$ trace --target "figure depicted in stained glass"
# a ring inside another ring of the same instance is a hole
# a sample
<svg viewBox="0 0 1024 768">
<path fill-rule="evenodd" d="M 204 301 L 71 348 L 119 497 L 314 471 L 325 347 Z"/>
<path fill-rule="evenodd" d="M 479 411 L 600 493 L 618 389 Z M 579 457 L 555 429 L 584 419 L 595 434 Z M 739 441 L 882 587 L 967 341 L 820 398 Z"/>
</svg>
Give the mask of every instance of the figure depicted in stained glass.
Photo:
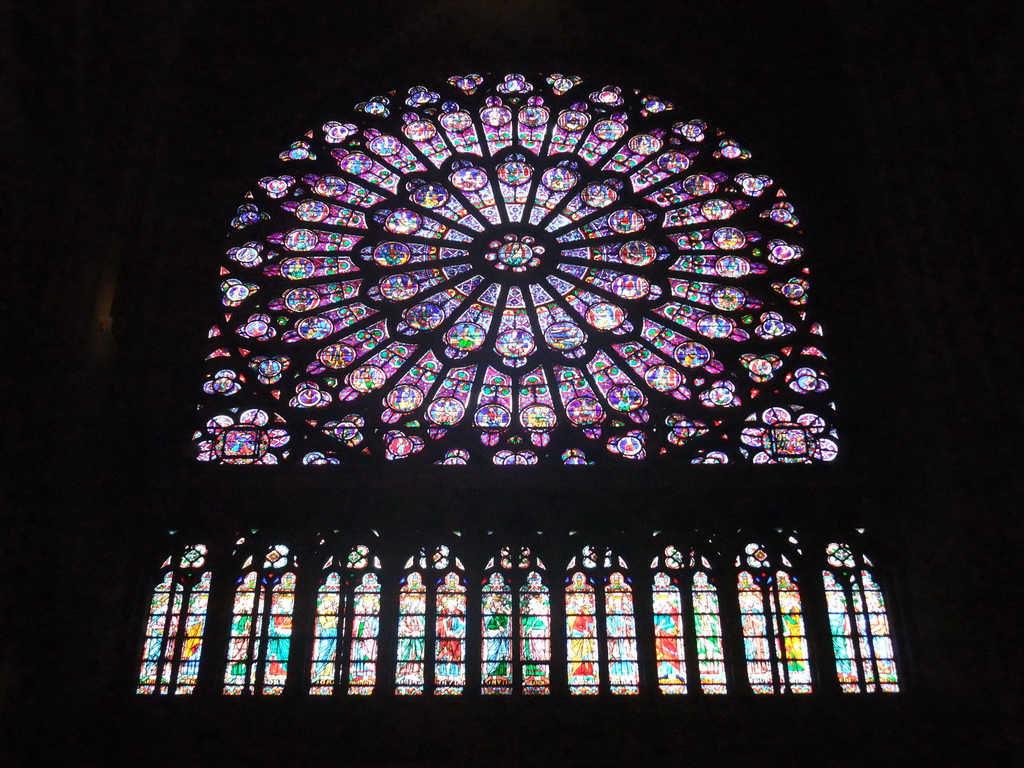
<svg viewBox="0 0 1024 768">
<path fill-rule="evenodd" d="M 571 693 L 596 694 L 600 680 L 598 663 L 596 613 L 596 600 L 593 586 L 582 572 L 577 572 L 572 575 L 570 584 L 566 589 L 566 619 L 568 676 Z"/>
<path fill-rule="evenodd" d="M 701 689 L 706 693 L 714 693 L 725 694 L 727 690 L 724 648 L 717 590 L 706 572 L 700 571 L 693 574 L 692 595 L 695 632 L 697 640 L 697 656 L 701 679 Z"/>
<path fill-rule="evenodd" d="M 659 685 L 661 692 L 669 694 L 686 693 L 685 651 L 683 641 L 683 626 L 681 600 L 679 590 L 667 574 L 660 572 L 655 575 L 652 599 L 652 607 L 654 620 L 655 650 Z"/>
<path fill-rule="evenodd" d="M 609 665 L 609 680 L 612 693 L 634 694 L 638 692 L 639 676 L 635 619 L 634 614 L 632 590 L 623 573 L 615 572 L 610 575 L 605 590 L 606 625 Z"/>
<path fill-rule="evenodd" d="M 461 693 L 465 684 L 466 591 L 458 574 L 451 572 L 445 575 L 437 591 L 436 604 L 435 693 L 444 694 L 456 694 Z"/>
<path fill-rule="evenodd" d="M 380 585 L 376 573 L 365 569 L 380 567 L 379 559 L 364 545 L 357 545 L 336 565 L 345 567 L 345 572 L 331 571 L 325 575 L 317 595 L 317 600 L 310 694 L 331 695 L 338 691 L 358 695 L 372 694 L 376 681 L 376 667 L 380 604 Z M 335 559 L 332 554 L 324 568 L 334 567 Z"/>
<path fill-rule="evenodd" d="M 352 629 L 350 651 L 349 694 L 367 695 L 373 692 L 376 681 L 376 672 L 379 626 L 380 600 L 380 586 L 376 574 L 371 572 L 364 574 L 354 592 Z"/>
<path fill-rule="evenodd" d="M 424 679 L 426 592 L 420 572 L 413 572 L 408 575 L 400 591 L 396 684 L 396 692 L 400 694 L 417 694 L 423 692 Z"/>
<path fill-rule="evenodd" d="M 279 154 L 279 166 L 260 178 L 233 218 L 219 286 L 223 314 L 213 324 L 195 441 L 200 461 L 237 464 L 336 464 L 343 454 L 397 461 L 513 465 L 643 460 L 663 452 L 696 462 L 810 463 L 833 460 L 838 448 L 820 327 L 808 317 L 810 288 L 796 207 L 772 178 L 753 168 L 750 151 L 662 99 L 615 86 L 593 88 L 573 77 L 471 74 L 369 100 L 296 141 Z"/>
<path fill-rule="evenodd" d="M 520 589 L 520 630 L 523 692 L 529 694 L 548 693 L 550 684 L 551 634 L 551 616 L 549 592 L 545 586 L 539 573 L 532 571 L 528 574 L 527 583 Z"/>
<path fill-rule="evenodd" d="M 499 573 L 494 573 L 483 587 L 481 603 L 482 627 L 482 684 L 484 693 L 511 693 L 513 684 L 512 647 L 512 615 L 513 609 L 512 592 L 505 578 Z"/>
</svg>

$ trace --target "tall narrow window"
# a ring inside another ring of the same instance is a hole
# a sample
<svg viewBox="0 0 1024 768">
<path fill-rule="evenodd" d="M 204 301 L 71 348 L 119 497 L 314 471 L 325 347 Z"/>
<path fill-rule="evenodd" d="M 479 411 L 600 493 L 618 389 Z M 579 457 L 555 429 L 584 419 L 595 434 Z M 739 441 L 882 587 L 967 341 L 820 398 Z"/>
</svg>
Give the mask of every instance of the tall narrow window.
<svg viewBox="0 0 1024 768">
<path fill-rule="evenodd" d="M 490 573 L 482 588 L 481 598 L 482 630 L 481 658 L 482 690 L 485 694 L 511 694 L 517 689 L 525 694 L 545 694 L 550 692 L 550 659 L 551 655 L 550 594 L 537 569 L 545 569 L 544 565 L 527 547 L 513 548 L 503 547 L 499 555 L 488 562 L 486 570 Z"/>
<path fill-rule="evenodd" d="M 465 569 L 458 557 L 452 557 L 447 546 L 441 545 L 434 549 L 429 564 L 426 550 L 421 550 L 418 557 L 420 570 L 407 572 L 399 593 L 398 656 L 396 670 L 396 692 L 401 695 L 422 694 L 428 680 L 432 680 L 434 693 L 440 695 L 462 694 L 466 679 L 466 621 L 467 599 L 464 581 L 459 572 Z M 433 600 L 428 600 L 428 588 L 421 571 L 429 569 L 442 573 L 432 584 Z M 433 639 L 433 657 L 428 659 L 425 654 Z M 413 568 L 417 558 L 413 557 L 406 563 L 406 569 Z M 428 621 L 428 608 L 433 616 L 433 622 Z M 432 639 L 428 635 L 428 629 L 432 629 Z"/>
<path fill-rule="evenodd" d="M 551 626 L 551 614 L 549 590 L 544 585 L 540 574 L 532 570 L 528 575 L 526 584 L 520 588 L 520 633 L 521 643 L 520 656 L 522 663 L 522 691 L 527 694 L 547 694 L 550 690 Z"/>
<path fill-rule="evenodd" d="M 598 577 L 602 573 L 607 574 L 603 580 L 603 599 L 599 603 L 594 579 L 583 570 L 577 570 L 577 557 L 572 558 L 568 566 L 570 574 L 565 592 L 566 608 L 567 660 L 570 694 L 594 695 L 601 691 L 601 645 L 605 647 L 609 690 L 615 694 L 638 694 L 639 676 L 633 591 L 625 572 L 627 565 L 621 557 L 615 557 L 607 547 L 602 558 L 595 547 L 588 546 L 583 548 L 578 564 Z"/>
<path fill-rule="evenodd" d="M 513 602 L 511 588 L 502 573 L 493 573 L 482 589 L 482 689 L 484 693 L 510 694 L 513 689 L 512 635 L 512 624 Z"/>
<path fill-rule="evenodd" d="M 379 559 L 370 555 L 368 546 L 359 545 L 349 553 L 342 566 L 342 574 L 333 569 L 324 576 L 317 598 L 310 694 L 329 695 L 344 688 L 347 678 L 349 694 L 371 694 L 376 681 L 377 637 L 379 628 L 380 586 L 375 571 L 365 572 L 368 567 L 380 568 Z M 332 555 L 323 568 L 330 569 L 335 562 Z"/>
<path fill-rule="evenodd" d="M 467 605 L 466 590 L 458 573 L 450 572 L 445 574 L 437 590 L 436 599 L 435 674 L 435 694 L 462 694 L 466 681 L 466 611 Z"/>
<path fill-rule="evenodd" d="M 752 570 L 742 570 L 738 575 L 738 592 L 744 637 L 744 644 L 749 682 L 754 693 L 765 694 L 788 692 L 808 694 L 812 690 L 808 649 L 798 586 L 794 577 L 784 569 L 772 571 L 767 553 L 760 544 L 752 543 L 745 548 L 746 563 Z M 789 565 L 784 555 L 779 555 L 784 565 Z"/>
<path fill-rule="evenodd" d="M 151 599 L 137 692 L 141 694 L 191 694 L 197 682 L 212 576 L 211 571 L 201 571 L 206 559 L 207 549 L 202 543 L 186 547 L 176 569 L 166 571 L 162 580 L 155 588 Z M 172 566 L 173 557 L 169 557 L 163 564 L 164 569 Z"/>
<path fill-rule="evenodd" d="M 380 597 L 380 585 L 375 573 L 365 573 L 355 590 L 350 653 L 349 694 L 367 695 L 373 692 L 376 682 L 376 673 L 379 627 Z"/>
<path fill-rule="evenodd" d="M 287 546 L 277 545 L 270 548 L 265 557 L 262 568 L 249 570 L 241 576 L 235 594 L 232 625 L 224 683 L 224 692 L 228 694 L 254 694 L 277 695 L 283 692 L 287 678 L 296 584 L 295 572 L 281 572 L 292 559 Z M 250 568 L 251 556 L 243 567 Z"/>
<path fill-rule="evenodd" d="M 686 680 L 683 623 L 680 593 L 674 581 L 665 572 L 659 572 L 654 576 L 653 605 L 655 636 L 655 647 L 659 687 L 662 692 L 668 694 L 686 694 Z"/>
<path fill-rule="evenodd" d="M 860 555 L 862 566 L 858 571 L 857 558 L 849 544 L 835 542 L 828 545 L 826 552 L 829 568 L 823 570 L 823 574 L 837 675 L 843 691 L 848 693 L 881 691 L 899 692 L 899 683 L 885 602 L 880 588 L 868 568 L 873 566 L 865 555 Z"/>
<path fill-rule="evenodd" d="M 421 694 L 424 688 L 425 654 L 426 591 L 419 571 L 407 575 L 401 588 L 399 598 L 398 659 L 396 673 L 396 693 L 401 694 Z"/>
<path fill-rule="evenodd" d="M 623 573 L 615 572 L 609 576 L 605 589 L 606 624 L 609 665 L 609 681 L 612 694 L 638 694 L 639 676 L 636 631 L 632 590 Z"/>
<path fill-rule="evenodd" d="M 596 608 L 596 600 L 594 588 L 590 580 L 582 572 L 578 571 L 572 574 L 569 586 L 566 589 L 566 618 L 568 679 L 571 694 L 589 694 L 596 695 L 599 691 L 600 676 L 599 671 Z"/>
<path fill-rule="evenodd" d="M 716 694 L 727 693 L 725 661 L 719 605 L 718 594 L 709 574 L 704 571 L 698 571 L 693 575 L 692 590 L 693 611 L 697 643 L 697 656 L 702 692 Z"/>
</svg>

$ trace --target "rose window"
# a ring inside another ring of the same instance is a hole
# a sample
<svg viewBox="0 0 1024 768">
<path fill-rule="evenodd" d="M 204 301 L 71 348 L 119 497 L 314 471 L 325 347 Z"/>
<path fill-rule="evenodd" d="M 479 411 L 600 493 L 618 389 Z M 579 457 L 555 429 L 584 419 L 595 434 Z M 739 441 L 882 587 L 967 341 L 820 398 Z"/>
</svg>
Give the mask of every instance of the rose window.
<svg viewBox="0 0 1024 768">
<path fill-rule="evenodd" d="M 697 463 L 828 461 L 837 453 L 827 368 L 818 326 L 807 318 L 809 283 L 796 210 L 773 179 L 754 168 L 748 149 L 663 99 L 611 86 L 589 87 L 573 76 L 466 76 L 372 98 L 292 144 L 237 210 L 221 271 L 222 317 L 212 328 L 196 441 L 200 460 L 213 462 L 337 464 L 345 456 L 440 463 L 575 464 L 674 456 Z"/>
</svg>

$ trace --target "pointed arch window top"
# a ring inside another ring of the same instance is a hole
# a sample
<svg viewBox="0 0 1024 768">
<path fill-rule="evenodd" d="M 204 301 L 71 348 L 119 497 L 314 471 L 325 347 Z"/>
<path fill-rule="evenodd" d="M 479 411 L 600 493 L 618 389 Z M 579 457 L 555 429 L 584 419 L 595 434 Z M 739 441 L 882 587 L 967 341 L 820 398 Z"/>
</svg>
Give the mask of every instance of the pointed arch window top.
<svg viewBox="0 0 1024 768">
<path fill-rule="evenodd" d="M 195 443 L 200 461 L 231 464 L 338 464 L 343 458 L 501 466 L 638 461 L 666 453 L 696 463 L 809 463 L 833 460 L 838 449 L 827 359 L 820 349 L 821 326 L 808 316 L 809 281 L 798 211 L 775 179 L 758 169 L 747 146 L 685 113 L 686 106 L 616 85 L 585 84 L 578 76 L 462 75 L 369 98 L 286 147 L 236 210 L 221 267 L 221 315 L 212 326 Z"/>
</svg>

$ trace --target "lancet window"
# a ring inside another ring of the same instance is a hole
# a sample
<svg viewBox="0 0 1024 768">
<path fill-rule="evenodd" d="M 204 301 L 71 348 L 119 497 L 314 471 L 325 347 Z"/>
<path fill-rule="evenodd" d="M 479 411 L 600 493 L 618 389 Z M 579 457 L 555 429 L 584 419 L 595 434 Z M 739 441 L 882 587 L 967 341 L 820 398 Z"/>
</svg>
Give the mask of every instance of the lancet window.
<svg viewBox="0 0 1024 768">
<path fill-rule="evenodd" d="M 429 551 L 425 548 L 407 562 L 399 593 L 398 656 L 396 670 L 396 693 L 403 695 L 423 694 L 428 685 L 436 695 L 457 695 L 463 693 L 466 683 L 466 655 L 467 645 L 466 628 L 467 596 L 463 563 L 452 555 L 448 546 L 442 544 Z M 427 652 L 432 646 L 432 655 L 428 657 Z"/>
<path fill-rule="evenodd" d="M 487 565 L 487 577 L 482 587 L 481 598 L 482 633 L 481 656 L 482 691 L 486 694 L 509 694 L 517 690 L 524 694 L 546 694 L 550 692 L 551 636 L 551 614 L 550 593 L 541 573 L 546 567 L 527 547 L 512 548 L 504 546 L 497 558 L 492 558 Z"/>
<path fill-rule="evenodd" d="M 165 570 L 162 581 L 153 590 L 146 628 L 137 692 L 143 694 L 192 694 L 197 683 L 208 610 L 212 573 L 205 569 L 208 548 L 203 544 L 187 545 L 179 559 L 170 555 L 162 565 Z"/>
<path fill-rule="evenodd" d="M 324 566 L 324 572 L 318 592 L 314 630 L 310 694 L 330 695 L 341 690 L 353 695 L 367 695 L 373 692 L 377 683 L 377 661 L 381 598 L 380 560 L 365 544 L 359 544 L 341 557 L 330 556 Z"/>
<path fill-rule="evenodd" d="M 773 552 L 774 564 L 765 546 L 751 541 L 737 560 L 738 573 L 737 588 L 742 623 L 748 682 L 755 694 L 788 693 L 811 693 L 812 685 L 809 652 L 799 586 L 792 572 L 793 564 L 782 551 Z M 790 537 L 791 551 L 798 553 L 796 537 Z"/>
<path fill-rule="evenodd" d="M 244 562 L 235 592 L 227 662 L 224 678 L 224 693 L 236 695 L 249 694 L 278 695 L 282 693 L 288 677 L 288 660 L 290 656 L 296 584 L 295 560 L 286 545 L 278 544 L 269 547 L 262 559 L 254 561 L 252 554 Z M 237 541 L 237 546 L 244 546 L 244 538 Z"/>
<path fill-rule="evenodd" d="M 843 691 L 849 693 L 882 691 L 887 692 L 899 692 L 900 686 L 886 605 L 881 589 L 870 569 L 874 568 L 870 559 L 846 543 L 831 542 L 826 549 L 827 565 L 823 573 L 837 677 Z"/>
</svg>

